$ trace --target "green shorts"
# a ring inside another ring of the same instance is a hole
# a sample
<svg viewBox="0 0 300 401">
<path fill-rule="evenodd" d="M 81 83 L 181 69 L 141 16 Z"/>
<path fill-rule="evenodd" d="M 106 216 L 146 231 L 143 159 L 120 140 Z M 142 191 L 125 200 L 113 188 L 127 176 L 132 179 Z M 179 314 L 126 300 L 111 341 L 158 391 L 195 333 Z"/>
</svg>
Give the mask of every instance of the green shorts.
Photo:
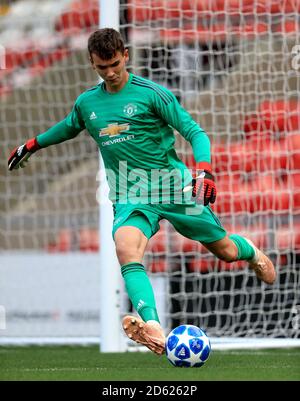
<svg viewBox="0 0 300 401">
<path fill-rule="evenodd" d="M 140 204 L 136 205 L 130 204 L 114 204 L 114 218 L 112 235 L 114 236 L 117 229 L 123 226 L 134 226 L 141 230 L 149 240 L 160 228 L 159 221 L 165 219 L 169 221 L 179 233 L 188 238 L 204 243 L 210 243 L 221 239 L 226 236 L 226 231 L 210 207 L 196 204 L 189 205 L 183 204 Z"/>
</svg>

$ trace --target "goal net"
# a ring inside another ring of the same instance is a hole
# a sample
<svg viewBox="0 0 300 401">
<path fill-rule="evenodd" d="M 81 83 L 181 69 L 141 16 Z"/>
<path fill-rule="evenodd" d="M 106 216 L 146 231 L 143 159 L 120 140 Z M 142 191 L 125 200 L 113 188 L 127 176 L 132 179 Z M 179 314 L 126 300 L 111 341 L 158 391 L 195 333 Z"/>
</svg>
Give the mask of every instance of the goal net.
<svg viewBox="0 0 300 401">
<path fill-rule="evenodd" d="M 212 162 L 218 194 L 213 209 L 227 231 L 247 236 L 273 260 L 278 274 L 277 282 L 271 286 L 260 283 L 245 262 L 224 263 L 206 251 L 202 245 L 180 236 L 168 222 L 163 221 L 159 232 L 150 240 L 145 257 L 145 264 L 154 286 L 161 320 L 166 332 L 183 323 L 194 324 L 203 328 L 211 338 L 267 339 L 273 345 L 273 339 L 296 340 L 300 338 L 300 91 L 300 59 L 299 22 L 300 0 L 129 0 L 120 2 L 120 28 L 130 52 L 129 71 L 167 86 L 208 134 L 212 144 Z M 0 324 L 0 341 L 30 341 L 98 342 L 102 306 L 99 301 L 99 283 L 100 277 L 99 254 L 104 239 L 99 237 L 99 164 L 97 146 L 84 131 L 73 140 L 46 149 L 32 157 L 26 169 L 8 173 L 4 156 L 0 162 L 0 248 L 0 309 L 5 317 L 5 323 Z M 5 51 L 5 64 L 1 61 L 0 106 L 0 141 L 5 153 L 65 117 L 79 94 L 96 83 L 97 79 L 89 66 L 86 48 L 88 35 L 99 25 L 99 1 L 63 1 L 59 2 L 17 1 L 0 8 L 0 44 Z M 191 146 L 176 132 L 177 153 L 191 169 L 194 164 Z M 117 311 L 120 317 L 132 309 L 125 292 L 121 290 Z"/>
</svg>

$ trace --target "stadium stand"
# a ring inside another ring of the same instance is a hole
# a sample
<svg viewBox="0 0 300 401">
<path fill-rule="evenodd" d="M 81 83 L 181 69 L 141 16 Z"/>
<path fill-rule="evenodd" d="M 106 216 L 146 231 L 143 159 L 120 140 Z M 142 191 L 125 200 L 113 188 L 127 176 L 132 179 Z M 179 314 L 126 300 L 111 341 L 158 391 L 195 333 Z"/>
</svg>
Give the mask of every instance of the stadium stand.
<svg viewBox="0 0 300 401">
<path fill-rule="evenodd" d="M 168 317 L 174 327 L 180 323 L 202 324 L 218 336 L 300 336 L 292 328 L 292 307 L 299 305 L 298 295 L 300 252 L 300 134 L 299 72 L 291 71 L 291 49 L 299 40 L 299 22 L 300 0 L 128 0 L 127 5 L 121 0 L 121 28 L 127 39 L 130 52 L 129 69 L 170 88 L 185 107 L 210 136 L 212 144 L 212 162 L 217 184 L 217 201 L 212 207 L 229 233 L 240 233 L 250 238 L 274 260 L 279 276 L 278 283 L 271 289 L 256 281 L 254 276 L 245 271 L 246 264 L 242 262 L 230 264 L 217 260 L 202 245 L 181 236 L 168 224 L 161 222 L 161 230 L 150 240 L 145 257 L 145 265 L 156 277 L 165 279 L 168 302 Z M 89 65 L 86 44 L 90 32 L 98 27 L 99 17 L 98 0 L 62 0 L 58 1 L 20 0 L 0 9 L 0 42 L 6 49 L 6 68 L 0 71 L 0 144 L 6 154 L 26 138 L 44 131 L 69 113 L 77 96 L 98 81 Z M 98 150 L 92 139 L 84 132 L 74 139 L 36 154 L 25 170 L 8 173 L 5 157 L 0 161 L 0 248 L 2 253 L 25 254 L 29 251 L 48 258 L 57 257 L 62 270 L 66 267 L 62 262 L 70 257 L 94 258 L 97 265 L 99 246 L 99 205 L 95 195 L 99 189 L 98 168 Z M 178 154 L 191 169 L 195 165 L 190 146 L 176 132 L 176 147 Z M 58 283 L 56 275 L 52 286 Z"/>
<path fill-rule="evenodd" d="M 76 0 L 70 3 L 69 7 L 64 10 L 56 19 L 55 24 L 55 31 L 61 32 L 65 35 L 72 35 L 80 33 L 84 30 L 91 28 L 97 27 L 99 24 L 99 0 L 88 0 L 84 1 Z"/>
<path fill-rule="evenodd" d="M 300 206 L 299 173 L 300 166 L 299 119 L 299 104 L 296 99 L 287 100 L 279 97 L 276 101 L 263 99 L 256 109 L 245 114 L 242 124 L 238 118 L 229 122 L 237 139 L 228 143 L 222 142 L 222 132 L 212 134 L 220 136 L 213 143 L 213 160 L 218 182 L 218 201 L 214 210 L 222 215 L 252 213 L 266 209 L 286 214 L 291 208 L 295 214 L 299 214 Z M 60 80 L 59 69 L 67 69 L 66 63 L 77 53 L 84 65 L 84 55 L 85 40 L 89 32 L 98 25 L 98 1 L 64 1 L 55 4 L 51 1 L 25 1 L 15 2 L 10 9 L 3 12 L 0 36 L 0 42 L 8 46 L 6 54 L 6 69 L 0 71 L 1 76 L 0 95 L 13 94 L 8 104 L 19 102 L 22 97 L 20 88 L 33 80 L 38 86 L 43 82 Z M 128 22 L 135 21 L 136 28 L 130 32 L 133 38 L 146 21 L 157 25 L 163 20 L 169 22 L 159 32 L 159 41 L 169 43 L 175 46 L 179 39 L 185 43 L 215 41 L 220 43 L 230 36 L 238 41 L 251 39 L 251 35 L 263 35 L 271 29 L 278 34 L 296 33 L 297 23 L 288 19 L 281 23 L 274 18 L 280 13 L 293 13 L 300 10 L 299 1 L 287 1 L 280 4 L 276 1 L 175 1 L 150 1 L 130 0 L 128 12 Z M 192 112 L 204 104 L 201 123 L 209 133 L 211 124 L 209 97 L 204 92 L 197 98 L 182 99 Z M 56 239 L 41 241 L 49 251 L 57 250 L 63 252 L 74 249 L 70 244 L 71 230 L 60 225 Z M 245 82 L 240 81 L 241 72 L 237 63 L 227 78 L 226 88 L 229 103 L 226 107 L 229 114 L 233 99 L 230 93 L 230 82 L 235 82 L 234 95 L 244 91 Z M 79 250 L 98 251 L 92 227 L 81 233 L 82 239 L 76 242 Z M 34 117 L 33 126 L 39 130 L 46 128 L 53 119 L 57 120 L 67 112 L 57 114 L 46 119 L 41 128 L 36 110 L 37 98 L 28 113 Z M 71 163 L 66 172 L 61 168 L 61 182 L 66 183 L 66 177 L 77 180 L 75 172 L 80 176 L 80 169 L 85 171 L 84 162 L 79 168 Z M 16 213 L 20 216 L 36 202 L 32 193 L 31 199 L 21 205 L 17 201 L 9 214 Z M 215 95 L 215 105 L 216 115 L 223 107 L 221 86 Z M 164 239 L 160 238 L 149 245 L 149 250 L 156 248 L 163 254 Z M 46 197 L 42 208 L 46 210 L 53 202 Z M 12 124 L 14 117 L 10 111 L 7 116 L 6 124 Z M 74 89 L 79 82 L 77 77 L 68 83 Z M 231 29 L 224 25 L 225 18 L 231 18 Z M 89 200 L 93 210 L 96 214 L 96 202 Z M 259 62 L 263 63 L 263 58 L 257 63 L 256 80 L 259 75 Z M 191 22 L 197 19 L 197 29 L 192 29 Z M 274 17 L 271 26 L 267 19 L 271 13 Z M 193 167 L 193 160 L 186 156 L 189 166 Z M 72 89 L 74 100 L 79 90 Z M 253 18 L 253 4 L 258 18 Z M 78 145 L 68 144 L 69 151 Z M 180 29 L 177 25 L 179 20 L 184 23 Z M 48 90 L 41 98 L 50 96 Z M 247 76 L 247 72 L 243 71 L 243 80 Z M 31 174 L 38 176 L 32 167 Z M 35 241 L 36 246 L 41 246 L 40 241 Z M 222 121 L 217 122 L 217 126 L 222 126 Z M 9 143 L 15 139 L 12 134 Z M 274 59 L 274 69 L 278 63 Z M 63 100 L 62 93 L 57 96 Z M 59 200 L 59 209 L 63 208 Z M 56 70 L 50 69 L 55 64 Z M 82 81 L 86 80 L 87 71 Z M 27 246 L 32 246 L 31 240 Z M 21 117 L 23 121 L 29 120 Z M 251 46 L 251 41 L 246 46 Z"/>
</svg>

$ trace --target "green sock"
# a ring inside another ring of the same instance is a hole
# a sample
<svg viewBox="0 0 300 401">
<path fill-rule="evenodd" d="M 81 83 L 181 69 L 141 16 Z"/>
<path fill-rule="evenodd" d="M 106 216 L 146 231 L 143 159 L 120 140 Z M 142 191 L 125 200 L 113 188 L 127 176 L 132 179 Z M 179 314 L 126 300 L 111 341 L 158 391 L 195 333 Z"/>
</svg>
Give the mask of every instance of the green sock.
<svg viewBox="0 0 300 401">
<path fill-rule="evenodd" d="M 228 237 L 236 244 L 238 251 L 237 261 L 238 260 L 250 260 L 254 257 L 255 253 L 255 252 L 252 246 L 241 236 L 236 234 L 233 234 Z"/>
<path fill-rule="evenodd" d="M 159 322 L 152 286 L 143 265 L 137 262 L 133 262 L 122 266 L 121 269 L 121 273 L 124 279 L 127 293 L 135 309 L 144 321 L 153 320 Z"/>
</svg>

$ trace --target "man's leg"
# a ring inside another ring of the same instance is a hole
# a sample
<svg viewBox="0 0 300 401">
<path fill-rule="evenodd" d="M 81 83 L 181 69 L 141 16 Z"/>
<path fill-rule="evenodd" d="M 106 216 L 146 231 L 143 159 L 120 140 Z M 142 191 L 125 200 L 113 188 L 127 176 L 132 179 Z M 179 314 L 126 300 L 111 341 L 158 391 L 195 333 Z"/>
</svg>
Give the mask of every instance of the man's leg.
<svg viewBox="0 0 300 401">
<path fill-rule="evenodd" d="M 178 232 L 186 237 L 202 243 L 206 248 L 220 259 L 229 262 L 233 262 L 237 260 L 246 260 L 249 264 L 250 268 L 254 270 L 257 277 L 261 280 L 268 284 L 273 284 L 276 279 L 276 273 L 273 264 L 269 258 L 262 252 L 248 239 L 236 234 L 228 236 L 225 229 L 210 207 L 195 204 L 187 207 L 184 205 L 175 205 L 171 207 L 162 207 L 161 214 L 163 217 L 170 221 Z"/>
<path fill-rule="evenodd" d="M 236 234 L 228 236 L 225 229 L 210 207 L 205 207 L 195 204 L 186 208 L 185 205 L 175 205 L 171 208 L 166 206 L 161 212 L 162 216 L 170 221 L 178 232 L 188 238 L 201 242 L 206 248 L 220 259 L 229 262 L 240 260 L 246 260 L 251 268 L 255 271 L 257 277 L 261 280 L 268 284 L 273 284 L 276 278 L 276 274 L 274 266 L 271 260 L 262 252 L 248 239 Z"/>
<path fill-rule="evenodd" d="M 143 256 L 148 242 L 148 238 L 138 227 L 127 225 L 117 229 L 114 236 L 116 247 L 117 256 L 121 265 L 121 272 L 124 279 L 127 292 L 130 299 L 135 309 L 142 319 L 132 316 L 125 316 L 123 320 L 123 327 L 128 337 L 137 342 L 144 344 L 154 352 L 161 355 L 164 351 L 165 343 L 165 337 L 162 329 L 160 325 L 155 303 L 155 299 L 152 286 L 142 263 Z M 126 224 L 136 224 L 143 223 L 144 216 L 131 216 L 126 222 Z"/>
<path fill-rule="evenodd" d="M 206 248 L 220 259 L 229 262 L 240 260 L 245 260 L 249 262 L 249 267 L 253 269 L 258 278 L 268 284 L 273 284 L 276 279 L 276 272 L 272 261 L 248 239 L 236 234 L 224 237 L 223 239 L 210 243 L 202 243 Z"/>
</svg>

